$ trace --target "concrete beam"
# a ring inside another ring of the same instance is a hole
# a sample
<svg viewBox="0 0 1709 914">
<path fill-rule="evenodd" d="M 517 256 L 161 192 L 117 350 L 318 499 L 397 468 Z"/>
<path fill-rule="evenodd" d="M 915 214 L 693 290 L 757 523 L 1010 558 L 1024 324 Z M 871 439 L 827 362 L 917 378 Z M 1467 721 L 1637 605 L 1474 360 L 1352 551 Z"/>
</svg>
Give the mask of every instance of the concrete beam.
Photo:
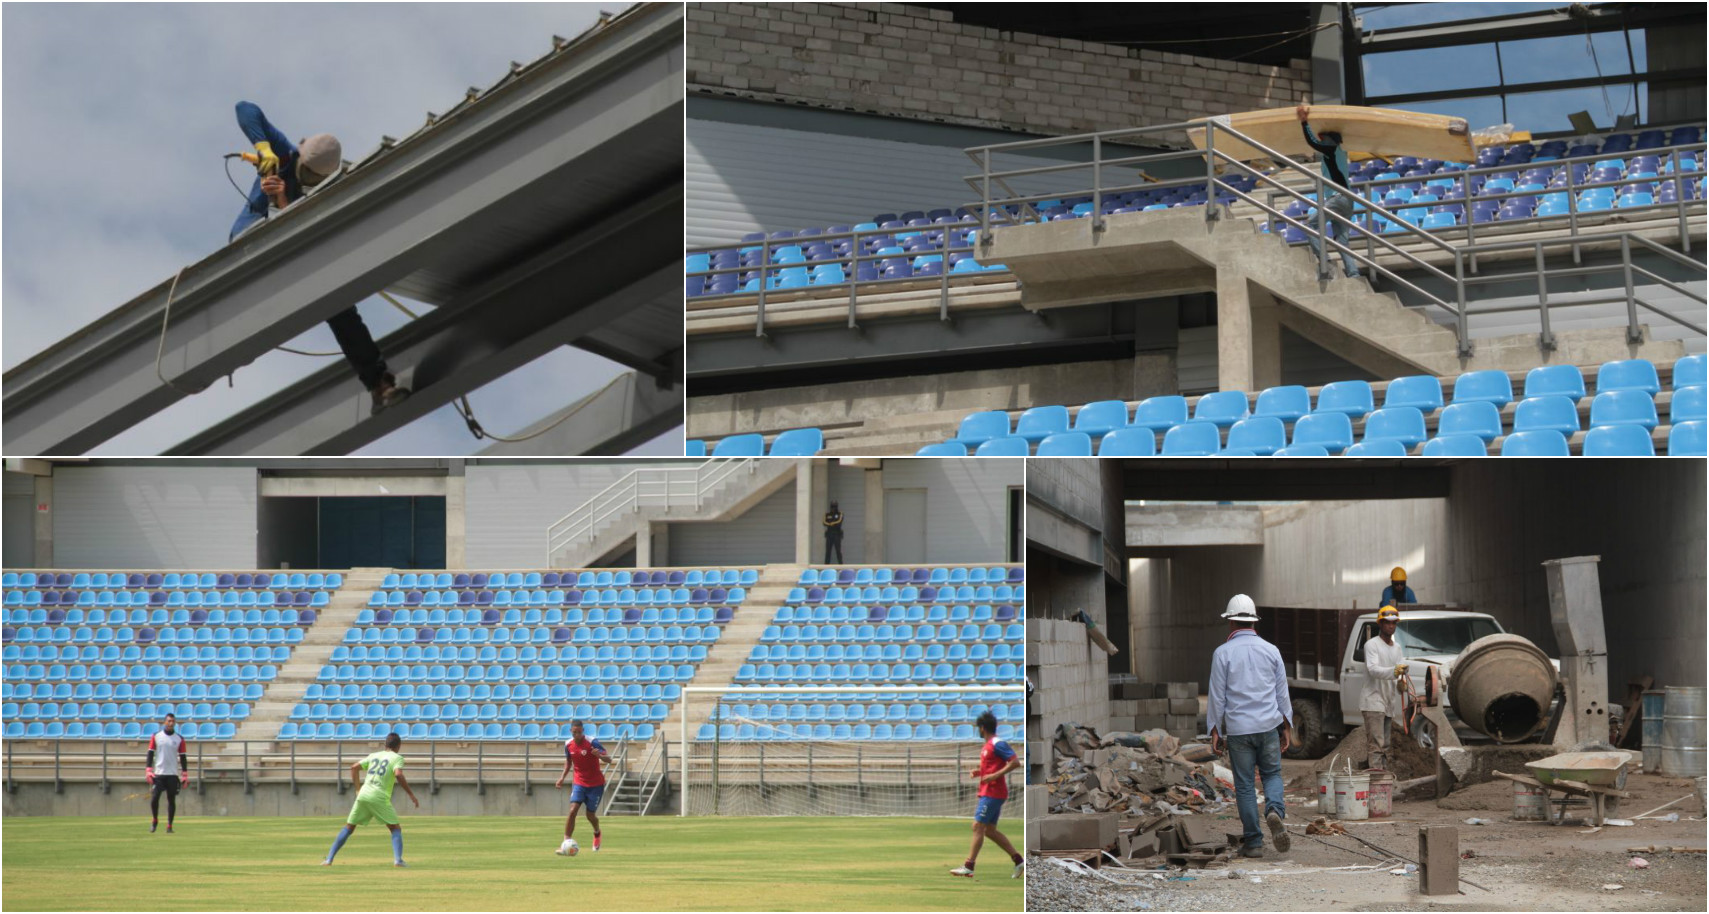
<svg viewBox="0 0 1709 914">
<path fill-rule="evenodd" d="M 619 376 L 599 390 L 507 437 L 527 439 L 513 442 L 498 441 L 478 453 L 482 456 L 556 456 L 621 454 L 683 423 L 683 385 L 661 385 L 632 371 Z"/>
<path fill-rule="evenodd" d="M 445 496 L 448 492 L 446 476 L 311 476 L 265 476 L 261 478 L 259 494 L 263 497 L 370 497 Z"/>
<path fill-rule="evenodd" d="M 1255 505 L 1229 505 L 1166 503 L 1164 504 L 1126 504 L 1126 545 L 1129 550 L 1142 548 L 1188 546 L 1262 546 L 1264 542 L 1263 508 Z"/>
<path fill-rule="evenodd" d="M 1067 560 L 1100 569 L 1104 566 L 1103 538 L 1099 532 L 1053 510 L 1049 506 L 1029 497 L 1026 509 L 1026 534 L 1029 547 L 1040 549 Z"/>
</svg>

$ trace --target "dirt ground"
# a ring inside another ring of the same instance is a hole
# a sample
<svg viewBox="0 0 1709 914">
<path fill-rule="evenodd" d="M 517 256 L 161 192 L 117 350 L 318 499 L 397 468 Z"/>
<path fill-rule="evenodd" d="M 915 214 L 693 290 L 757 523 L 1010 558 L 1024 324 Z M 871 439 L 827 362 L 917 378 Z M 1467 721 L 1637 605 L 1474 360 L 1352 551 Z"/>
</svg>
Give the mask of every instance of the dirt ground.
<svg viewBox="0 0 1709 914">
<path fill-rule="evenodd" d="M 1182 871 L 1168 871 L 1162 880 L 1143 870 L 1102 869 L 1115 882 L 1069 871 L 1036 856 L 1029 861 L 1027 910 L 1285 911 L 1338 910 L 1389 911 L 1437 910 L 1494 911 L 1703 911 L 1709 908 L 1704 853 L 1626 853 L 1626 847 L 1651 845 L 1705 847 L 1706 827 L 1703 810 L 1695 796 L 1658 814 L 1679 812 L 1681 821 L 1640 820 L 1630 827 L 1606 826 L 1592 833 L 1583 825 L 1512 821 L 1511 784 L 1503 780 L 1464 789 L 1440 803 L 1430 800 L 1397 803 L 1392 819 L 1346 824 L 1348 831 L 1389 851 L 1417 860 L 1418 825 L 1458 825 L 1462 876 L 1489 891 L 1462 884 L 1459 896 L 1419 896 L 1417 875 L 1392 875 L 1387 868 L 1361 872 L 1298 872 L 1304 870 L 1378 864 L 1377 853 L 1347 837 L 1314 838 L 1303 834 L 1303 826 L 1315 814 L 1310 789 L 1289 788 L 1287 799 L 1292 850 L 1278 855 L 1266 840 L 1265 857 L 1218 870 L 1184 871 L 1191 881 L 1176 881 Z M 1626 784 L 1634 799 L 1623 801 L 1619 815 L 1633 816 L 1692 792 L 1691 781 L 1634 773 Z M 1309 780 L 1313 762 L 1284 761 L 1285 781 Z M 1211 817 L 1219 832 L 1240 831 L 1238 816 L 1232 808 Z M 1627 864 L 1636 855 L 1648 861 L 1648 869 L 1634 869 Z M 1488 825 L 1464 825 L 1473 816 L 1490 820 Z"/>
</svg>

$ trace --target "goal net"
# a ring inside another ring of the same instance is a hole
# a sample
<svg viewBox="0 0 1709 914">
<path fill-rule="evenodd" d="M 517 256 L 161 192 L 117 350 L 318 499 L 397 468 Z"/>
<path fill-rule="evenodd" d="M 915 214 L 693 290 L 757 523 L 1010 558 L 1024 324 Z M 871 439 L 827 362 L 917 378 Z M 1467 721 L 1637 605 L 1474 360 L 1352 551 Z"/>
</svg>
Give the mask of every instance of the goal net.
<svg viewBox="0 0 1709 914">
<path fill-rule="evenodd" d="M 691 687 L 684 689 L 678 759 L 683 815 L 796 816 L 970 816 L 979 787 L 968 773 L 978 765 L 982 743 L 974 721 L 989 708 L 999 720 L 998 734 L 1022 754 L 1023 692 L 1021 686 L 793 686 Z M 1018 797 L 1024 775 L 1024 764 L 1009 776 L 1010 791 Z"/>
</svg>

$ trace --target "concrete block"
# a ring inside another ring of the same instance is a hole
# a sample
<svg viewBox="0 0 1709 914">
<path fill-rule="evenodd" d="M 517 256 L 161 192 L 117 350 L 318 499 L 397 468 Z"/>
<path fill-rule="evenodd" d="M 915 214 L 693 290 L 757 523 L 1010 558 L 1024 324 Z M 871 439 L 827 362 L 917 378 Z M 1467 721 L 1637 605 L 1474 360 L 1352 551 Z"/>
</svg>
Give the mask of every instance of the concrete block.
<svg viewBox="0 0 1709 914">
<path fill-rule="evenodd" d="M 1138 859 L 1153 856 L 1159 853 L 1161 849 L 1159 840 L 1155 832 L 1147 832 L 1134 835 L 1126 840 L 1126 857 L 1134 859 Z"/>
<path fill-rule="evenodd" d="M 1420 863 L 1419 884 L 1421 895 L 1457 895 L 1459 857 L 1456 826 L 1422 826 L 1419 830 L 1419 857 Z"/>
<path fill-rule="evenodd" d="M 1194 698 L 1168 698 L 1168 709 L 1167 713 L 1175 715 L 1191 715 L 1196 718 L 1199 709 L 1198 700 Z"/>
<path fill-rule="evenodd" d="M 1142 732 L 1146 730 L 1163 728 L 1167 730 L 1167 723 L 1168 719 L 1166 715 L 1156 714 L 1158 715 L 1138 715 L 1134 720 L 1132 729 L 1136 732 Z"/>
<path fill-rule="evenodd" d="M 1036 820 L 1040 837 L 1040 847 L 1044 850 L 1098 848 L 1109 846 L 1116 842 L 1118 819 L 1115 813 L 1095 813 L 1088 814 L 1048 815 Z"/>
<path fill-rule="evenodd" d="M 1154 698 L 1137 701 L 1134 713 L 1137 716 L 1152 716 L 1173 713 L 1170 708 L 1171 700 L 1166 698 Z"/>
<path fill-rule="evenodd" d="M 1173 682 L 1167 684 L 1167 697 L 1171 699 L 1197 698 L 1199 693 L 1197 682 Z"/>
<path fill-rule="evenodd" d="M 1148 700 L 1156 697 L 1156 683 L 1123 683 L 1117 686 L 1112 686 L 1112 697 L 1127 700 Z"/>
</svg>

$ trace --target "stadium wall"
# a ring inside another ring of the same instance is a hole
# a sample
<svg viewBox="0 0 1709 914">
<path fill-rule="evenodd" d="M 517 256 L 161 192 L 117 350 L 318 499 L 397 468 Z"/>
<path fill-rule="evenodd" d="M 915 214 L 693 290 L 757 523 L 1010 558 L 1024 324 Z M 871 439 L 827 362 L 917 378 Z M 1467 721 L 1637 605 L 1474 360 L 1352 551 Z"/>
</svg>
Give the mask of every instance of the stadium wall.
<svg viewBox="0 0 1709 914">
<path fill-rule="evenodd" d="M 421 809 L 413 808 L 400 790 L 396 797 L 400 820 L 407 830 L 411 815 L 531 816 L 562 817 L 567 809 L 567 793 L 550 788 L 559 768 L 540 765 L 535 772 L 532 793 L 524 792 L 521 782 L 487 782 L 484 791 L 471 783 L 441 784 L 437 795 L 429 791 L 423 758 L 412 755 L 406 743 L 405 754 L 420 771 L 413 773 L 411 785 L 422 802 Z M 204 794 L 194 787 L 178 794 L 179 827 L 192 830 L 196 818 L 240 816 L 344 817 L 349 811 L 355 793 L 339 794 L 329 779 L 299 783 L 295 793 L 289 783 L 256 783 L 247 791 L 241 782 L 208 783 Z M 135 782 L 115 783 L 105 792 L 99 783 L 65 783 L 61 794 L 51 782 L 21 782 L 4 794 L 3 816 L 148 816 L 148 786 L 139 778 Z M 542 842 L 548 845 L 558 840 L 551 826 L 542 830 Z M 136 770 L 141 774 L 142 749 L 135 749 Z M 547 751 L 539 756 L 550 761 Z"/>
<path fill-rule="evenodd" d="M 668 558 L 671 565 L 750 565 L 770 563 L 791 563 L 795 561 L 796 506 L 796 483 L 790 482 L 738 517 L 724 522 L 696 523 L 675 523 L 670 525 Z"/>
<path fill-rule="evenodd" d="M 121 466 L 59 466 L 54 469 L 52 511 L 55 564 L 67 568 L 119 568 L 253 567 L 257 554 L 257 524 L 258 478 L 254 468 L 217 466 L 156 466 L 138 464 Z"/>
<path fill-rule="evenodd" d="M 1310 69 L 1307 61 L 1292 61 L 1288 67 L 1272 67 L 962 25 L 947 11 L 897 4 L 778 4 L 704 3 L 689 9 L 687 82 L 690 94 L 716 94 L 1043 135 L 1059 135 L 1174 122 L 1204 115 L 1292 104 L 1310 93 Z"/>
<path fill-rule="evenodd" d="M 926 488 L 927 496 L 926 564 L 993 563 L 1009 561 L 1006 553 L 1008 522 L 1006 489 L 1025 485 L 1024 460 L 977 461 L 973 460 L 893 459 L 883 463 L 883 485 L 887 489 Z"/>
<path fill-rule="evenodd" d="M 3 553 L 3 562 L 6 567 L 16 568 L 33 566 L 36 562 L 35 551 L 35 516 L 36 510 L 34 477 L 28 474 L 8 471 L 3 475 L 3 527 L 0 531 L 0 549 Z"/>
</svg>

